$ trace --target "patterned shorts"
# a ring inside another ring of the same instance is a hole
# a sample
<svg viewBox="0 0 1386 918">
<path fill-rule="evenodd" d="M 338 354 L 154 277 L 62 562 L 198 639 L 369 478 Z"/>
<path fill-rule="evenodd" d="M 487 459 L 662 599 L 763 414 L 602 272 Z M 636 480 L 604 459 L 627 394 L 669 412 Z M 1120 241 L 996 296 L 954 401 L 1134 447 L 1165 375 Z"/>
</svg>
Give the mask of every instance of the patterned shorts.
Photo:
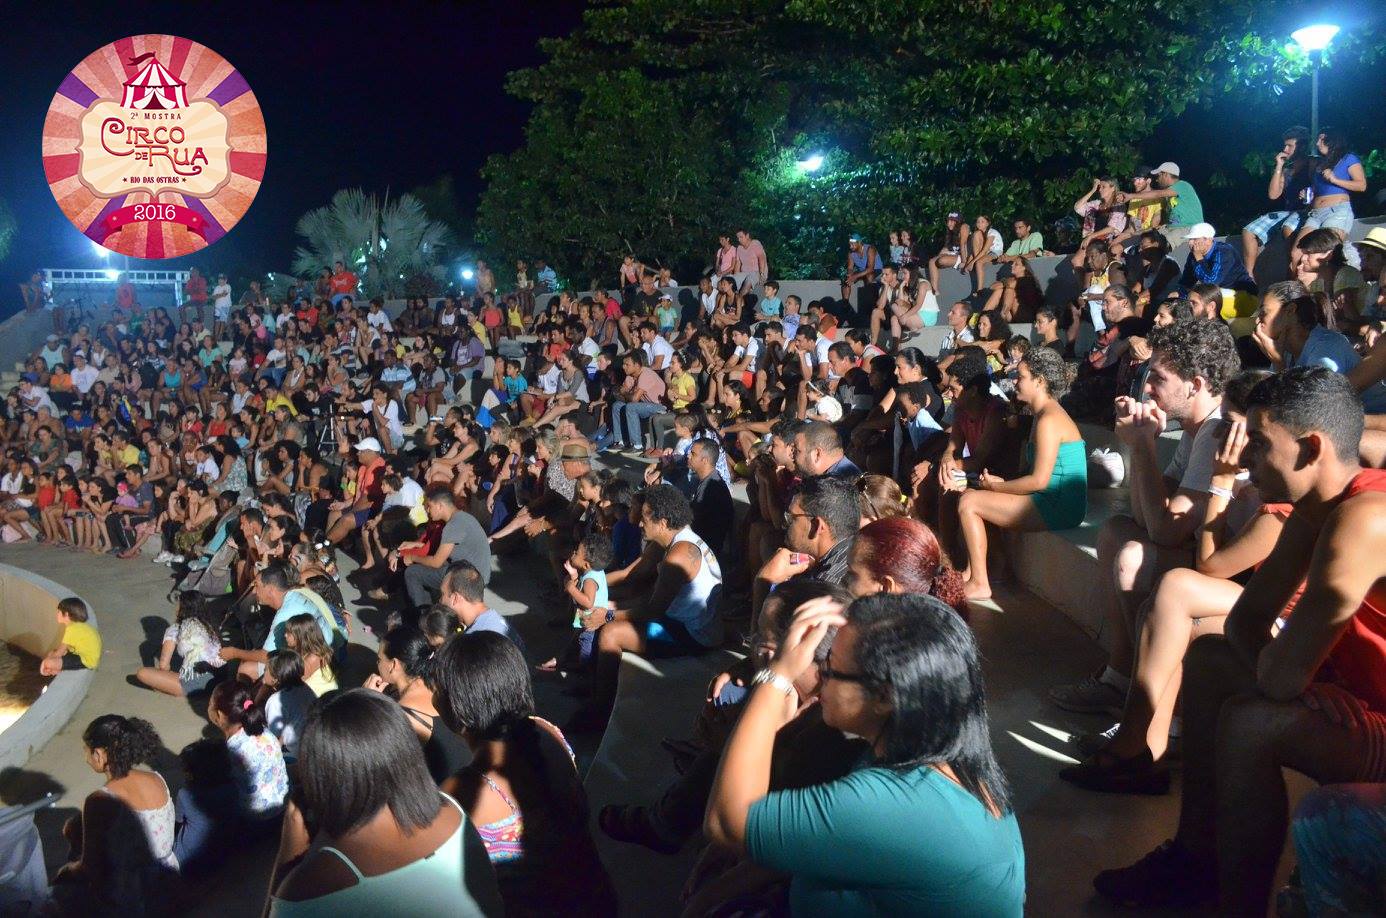
<svg viewBox="0 0 1386 918">
<path fill-rule="evenodd" d="M 1300 226 L 1302 218 L 1301 213 L 1297 211 L 1275 211 L 1260 216 L 1244 227 L 1245 231 L 1253 234 L 1264 244 L 1269 241 L 1270 234 L 1278 228 L 1283 228 L 1293 234 Z"/>
</svg>

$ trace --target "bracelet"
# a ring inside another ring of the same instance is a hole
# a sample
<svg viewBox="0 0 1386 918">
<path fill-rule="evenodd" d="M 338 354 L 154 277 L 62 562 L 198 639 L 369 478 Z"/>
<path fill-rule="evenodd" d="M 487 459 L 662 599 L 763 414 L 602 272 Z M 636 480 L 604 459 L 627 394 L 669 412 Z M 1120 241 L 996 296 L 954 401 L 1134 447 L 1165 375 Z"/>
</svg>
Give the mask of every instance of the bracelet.
<svg viewBox="0 0 1386 918">
<path fill-rule="evenodd" d="M 752 679 L 752 687 L 767 684 L 780 690 L 789 698 L 797 697 L 797 692 L 791 680 L 767 668 L 758 671 Z"/>
<path fill-rule="evenodd" d="M 609 624 L 615 621 L 615 610 L 609 607 L 605 611 L 605 622 Z"/>
<path fill-rule="evenodd" d="M 1234 495 L 1231 489 L 1222 487 L 1215 485 L 1208 486 L 1208 492 L 1214 496 L 1220 497 L 1229 501 L 1233 499 Z"/>
</svg>

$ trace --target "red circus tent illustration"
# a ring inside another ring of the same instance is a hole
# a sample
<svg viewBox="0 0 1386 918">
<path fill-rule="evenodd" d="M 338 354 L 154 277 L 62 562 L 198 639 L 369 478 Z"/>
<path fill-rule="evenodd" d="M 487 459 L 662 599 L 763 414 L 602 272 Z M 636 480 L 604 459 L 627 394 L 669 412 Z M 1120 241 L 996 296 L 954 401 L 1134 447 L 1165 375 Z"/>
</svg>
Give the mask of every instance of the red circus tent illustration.
<svg viewBox="0 0 1386 918">
<path fill-rule="evenodd" d="M 145 110 L 161 110 L 183 108 L 188 106 L 185 90 L 186 83 L 178 79 L 156 60 L 151 52 L 131 60 L 131 65 L 137 65 L 144 60 L 148 60 L 144 67 L 124 83 L 123 107 Z"/>
</svg>

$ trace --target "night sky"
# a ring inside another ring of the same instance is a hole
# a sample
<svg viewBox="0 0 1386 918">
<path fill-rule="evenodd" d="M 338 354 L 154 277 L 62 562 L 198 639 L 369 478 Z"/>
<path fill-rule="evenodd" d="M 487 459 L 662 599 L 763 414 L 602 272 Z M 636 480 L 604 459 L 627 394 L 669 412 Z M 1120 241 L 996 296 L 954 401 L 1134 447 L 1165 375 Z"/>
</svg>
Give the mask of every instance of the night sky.
<svg viewBox="0 0 1386 918">
<path fill-rule="evenodd" d="M 9 258 L 0 264 L 0 316 L 18 310 L 18 283 L 35 267 L 100 267 L 91 243 L 64 218 L 47 187 L 40 159 L 41 132 L 48 106 L 63 77 L 86 56 L 112 40 L 134 34 L 174 34 L 200 42 L 221 54 L 246 77 L 265 115 L 269 147 L 267 171 L 256 200 L 240 223 L 211 249 L 192 258 L 143 263 L 152 268 L 195 264 L 215 270 L 288 269 L 297 240 L 293 225 L 304 212 L 326 203 L 338 188 L 360 186 L 370 191 L 403 192 L 452 173 L 464 208 L 473 205 L 479 186 L 478 170 L 489 154 L 513 150 L 520 142 L 528 107 L 503 92 L 507 72 L 539 63 L 538 38 L 566 34 L 580 22 L 580 0 L 444 2 L 185 3 L 82 4 L 78 5 L 0 3 L 0 113 L 0 193 L 20 223 Z"/>
</svg>

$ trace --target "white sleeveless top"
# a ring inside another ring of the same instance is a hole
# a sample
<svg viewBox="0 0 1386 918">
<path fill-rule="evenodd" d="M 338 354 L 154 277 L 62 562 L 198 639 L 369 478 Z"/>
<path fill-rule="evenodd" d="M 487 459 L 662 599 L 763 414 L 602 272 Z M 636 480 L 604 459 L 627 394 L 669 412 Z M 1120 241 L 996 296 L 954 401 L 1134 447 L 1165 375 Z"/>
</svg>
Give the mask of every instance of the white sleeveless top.
<svg viewBox="0 0 1386 918">
<path fill-rule="evenodd" d="M 681 542 L 691 543 L 701 552 L 702 563 L 692 581 L 683 587 L 671 602 L 666 614 L 668 618 L 682 624 L 696 641 L 706 647 L 713 647 L 720 644 L 722 637 L 721 620 L 717 609 L 722 585 L 721 571 L 715 554 L 690 527 L 684 527 L 673 538 L 670 547 Z"/>
</svg>

